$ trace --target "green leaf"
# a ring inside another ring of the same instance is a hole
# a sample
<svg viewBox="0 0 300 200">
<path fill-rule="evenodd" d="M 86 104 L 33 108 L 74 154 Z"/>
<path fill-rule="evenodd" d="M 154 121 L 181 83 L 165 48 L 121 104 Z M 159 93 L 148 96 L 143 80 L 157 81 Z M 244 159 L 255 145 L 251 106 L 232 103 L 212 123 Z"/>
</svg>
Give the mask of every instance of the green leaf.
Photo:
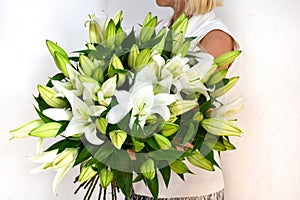
<svg viewBox="0 0 300 200">
<path fill-rule="evenodd" d="M 118 185 L 123 193 L 127 199 L 130 199 L 130 195 L 132 190 L 133 174 L 131 173 L 120 171 L 113 169 L 112 170 L 112 171 L 116 180 Z"/>
<path fill-rule="evenodd" d="M 134 28 L 132 28 L 132 30 L 127 37 L 123 40 L 122 45 L 123 48 L 126 49 L 130 49 L 133 45 L 137 43 L 137 40 L 136 40 Z"/>
<path fill-rule="evenodd" d="M 110 155 L 116 150 L 115 146 L 110 142 L 107 142 L 103 144 L 96 153 L 95 152 L 94 158 L 101 162 L 102 161 Z"/>
<path fill-rule="evenodd" d="M 156 200 L 158 199 L 159 185 L 157 175 L 157 173 L 154 178 L 152 180 L 146 179 L 145 180 L 146 183 L 154 199 Z"/>
<path fill-rule="evenodd" d="M 92 156 L 93 155 L 91 154 L 96 152 L 96 149 L 98 149 L 98 147 L 93 145 L 89 145 L 85 147 L 80 151 L 79 152 L 78 156 L 76 158 L 74 165 L 75 166 L 83 162 Z M 94 147 L 95 151 L 91 153 L 90 149 Z M 89 146 L 91 147 L 88 147 Z"/>
<path fill-rule="evenodd" d="M 165 166 L 167 167 L 161 168 L 159 170 L 162 175 L 164 182 L 166 186 L 167 189 L 170 181 L 171 171 L 171 170 L 170 166 Z"/>
<path fill-rule="evenodd" d="M 78 146 L 79 146 L 81 142 L 77 141 L 74 141 L 66 139 L 66 141 L 65 139 L 61 145 L 58 150 L 58 154 L 62 152 L 67 148 L 78 148 Z"/>
<path fill-rule="evenodd" d="M 44 151 L 47 152 L 52 151 L 60 148 L 60 147 L 63 143 L 65 140 L 66 139 L 59 141 L 52 145 L 47 149 Z"/>
<path fill-rule="evenodd" d="M 195 128 L 193 124 L 194 123 L 190 123 L 190 125 L 187 133 L 184 138 L 183 143 L 184 144 L 190 140 L 194 137 L 196 133 Z"/>
<path fill-rule="evenodd" d="M 150 152 L 149 155 L 151 157 L 156 160 L 166 160 L 173 161 L 179 158 L 180 158 L 183 153 L 182 151 L 172 150 L 164 150 L 160 149 L 160 150 Z"/>
</svg>

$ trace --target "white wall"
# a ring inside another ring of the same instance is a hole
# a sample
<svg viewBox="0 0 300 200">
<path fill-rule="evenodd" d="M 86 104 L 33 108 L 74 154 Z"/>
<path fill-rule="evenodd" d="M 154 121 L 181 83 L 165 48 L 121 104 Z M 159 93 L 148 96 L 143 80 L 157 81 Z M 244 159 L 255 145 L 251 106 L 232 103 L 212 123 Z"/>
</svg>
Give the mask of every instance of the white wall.
<svg viewBox="0 0 300 200">
<path fill-rule="evenodd" d="M 239 116 L 239 123 L 246 132 L 242 137 L 234 140 L 238 150 L 223 155 L 223 163 L 226 185 L 226 200 L 262 200 L 297 199 L 300 194 L 300 160 L 298 154 L 300 147 L 299 133 L 300 127 L 300 89 L 298 52 L 300 29 L 300 2 L 296 0 L 277 1 L 265 0 L 239 1 L 225 0 L 225 6 L 217 10 L 217 13 L 239 39 L 243 47 L 244 53 L 233 73 L 241 77 L 240 81 L 231 94 L 241 93 L 244 97 L 245 109 Z M 52 195 L 51 186 L 54 175 L 53 171 L 30 176 L 27 172 L 35 166 L 26 160 L 25 156 L 34 154 L 35 139 L 28 139 L 20 141 L 8 142 L 9 136 L 9 130 L 20 124 L 36 117 L 32 105 L 33 101 L 32 94 L 37 94 L 36 85 L 40 83 L 45 83 L 47 77 L 57 71 L 45 45 L 45 39 L 50 39 L 57 42 L 68 51 L 82 48 L 88 37 L 87 30 L 82 26 L 88 15 L 94 13 L 99 14 L 102 8 L 114 13 L 120 9 L 124 9 L 125 23 L 129 28 L 132 23 L 141 22 L 149 9 L 162 17 L 170 15 L 170 10 L 155 7 L 154 0 L 91 0 L 87 1 L 31 0 L 0 0 L 0 45 L 1 71 L 0 86 L 1 90 L 0 109 L 0 200 L 33 200 L 37 199 L 50 200 L 82 199 L 81 195 L 73 196 L 73 192 L 75 188 L 71 182 L 76 174 L 76 170 L 64 179 L 58 191 L 60 195 L 56 198 Z"/>
</svg>

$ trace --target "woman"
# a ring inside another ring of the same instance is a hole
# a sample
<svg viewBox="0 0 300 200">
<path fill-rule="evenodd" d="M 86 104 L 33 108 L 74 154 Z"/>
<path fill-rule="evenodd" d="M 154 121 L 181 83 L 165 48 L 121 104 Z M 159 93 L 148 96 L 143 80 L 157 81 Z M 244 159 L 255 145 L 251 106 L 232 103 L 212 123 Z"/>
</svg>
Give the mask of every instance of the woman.
<svg viewBox="0 0 300 200">
<path fill-rule="evenodd" d="M 226 52 L 239 48 L 237 43 L 225 25 L 218 19 L 217 19 L 212 11 L 216 6 L 221 6 L 221 0 L 156 0 L 157 5 L 165 7 L 170 7 L 175 11 L 171 20 L 171 25 L 184 11 L 189 17 L 189 24 L 186 36 L 189 37 L 196 37 L 192 46 L 194 50 L 200 48 L 215 57 L 217 57 Z M 168 199 L 172 198 L 181 199 L 188 199 L 186 198 L 201 200 L 224 200 L 224 185 L 222 171 L 218 168 L 213 172 L 206 171 L 190 165 L 188 166 L 195 175 L 189 174 L 185 176 L 185 180 L 184 182 L 174 173 L 172 174 L 169 188 L 165 188 L 163 181 L 160 181 L 160 189 L 159 198 L 163 198 Z M 132 194 L 131 199 L 134 200 L 151 199 L 151 194 L 142 182 L 138 182 L 134 187 L 134 194 Z M 214 155 L 219 164 L 218 155 Z"/>
</svg>

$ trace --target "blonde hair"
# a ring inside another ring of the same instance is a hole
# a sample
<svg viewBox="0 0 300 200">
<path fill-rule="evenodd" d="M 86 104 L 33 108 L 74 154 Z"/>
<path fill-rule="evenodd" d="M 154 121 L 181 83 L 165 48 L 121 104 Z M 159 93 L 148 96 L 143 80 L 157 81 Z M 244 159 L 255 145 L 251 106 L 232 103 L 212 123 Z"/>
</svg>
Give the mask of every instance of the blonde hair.
<svg viewBox="0 0 300 200">
<path fill-rule="evenodd" d="M 203 14 L 207 13 L 211 11 L 218 6 L 222 6 L 223 2 L 223 0 L 185 0 L 185 9 L 184 11 L 186 14 L 191 16 L 192 15 Z"/>
</svg>

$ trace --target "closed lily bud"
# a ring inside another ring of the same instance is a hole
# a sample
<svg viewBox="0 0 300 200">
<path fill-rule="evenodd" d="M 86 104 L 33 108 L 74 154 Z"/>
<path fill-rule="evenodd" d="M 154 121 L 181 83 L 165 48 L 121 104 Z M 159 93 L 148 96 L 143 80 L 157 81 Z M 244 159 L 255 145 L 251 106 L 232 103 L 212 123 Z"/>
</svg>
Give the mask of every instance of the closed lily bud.
<svg viewBox="0 0 300 200">
<path fill-rule="evenodd" d="M 214 171 L 215 170 L 211 162 L 208 160 L 202 155 L 197 151 L 195 151 L 191 156 L 187 156 L 187 160 L 193 165 L 200 168 L 210 171 Z"/>
<path fill-rule="evenodd" d="M 154 161 L 152 159 L 148 159 L 148 160 L 144 162 L 141 166 L 140 170 L 143 175 L 146 179 L 152 180 L 155 177 L 156 173 L 154 165 Z"/>
<path fill-rule="evenodd" d="M 12 134 L 11 138 L 9 139 L 11 140 L 17 138 L 24 138 L 28 137 L 30 132 L 34 129 L 44 124 L 45 124 L 42 120 L 38 119 L 40 120 L 34 120 L 22 125 L 19 127 L 15 129 L 10 131 Z"/>
<path fill-rule="evenodd" d="M 56 108 L 65 108 L 67 105 L 67 103 L 63 100 L 54 96 L 57 94 L 56 91 L 49 87 L 41 85 L 38 85 L 38 90 L 40 95 L 45 102 L 50 106 Z"/>
<path fill-rule="evenodd" d="M 106 134 L 106 130 L 107 130 L 108 123 L 107 119 L 103 118 L 98 118 L 95 122 L 95 124 L 97 128 L 99 131 L 100 132 L 103 134 Z"/>
<path fill-rule="evenodd" d="M 66 65 L 70 65 L 71 67 L 71 63 L 69 59 L 69 58 L 62 54 L 58 52 L 54 52 L 54 59 L 57 66 L 66 77 L 69 77 Z"/>
<path fill-rule="evenodd" d="M 152 14 L 150 11 L 145 18 L 142 26 L 145 26 L 152 18 Z"/>
<path fill-rule="evenodd" d="M 152 52 L 157 51 L 160 55 L 163 51 L 165 46 L 166 38 L 166 29 L 164 26 L 157 35 L 156 38 L 160 38 L 161 36 L 161 41 L 154 46 L 153 48 L 152 46 Z"/>
<path fill-rule="evenodd" d="M 94 43 L 98 44 L 102 43 L 103 39 L 104 35 L 103 37 L 103 32 L 101 30 L 100 26 L 95 20 L 95 15 L 91 15 L 90 17 L 89 26 L 89 31 L 90 41 L 93 45 Z"/>
<path fill-rule="evenodd" d="M 190 41 L 186 41 L 182 44 L 184 45 L 182 45 L 176 50 L 176 54 L 181 54 L 183 58 L 184 57 L 185 57 L 190 47 L 190 43 L 192 43 Z"/>
<path fill-rule="evenodd" d="M 111 72 L 114 70 L 112 69 L 119 69 L 123 70 L 124 68 L 122 63 L 119 57 L 114 54 L 111 59 L 110 64 L 108 70 L 108 74 L 109 72 L 108 76 L 111 77 L 112 77 L 116 74 Z M 126 78 L 125 74 L 119 73 L 118 74 L 118 81 L 117 85 L 119 86 L 123 85 L 126 79 Z"/>
<path fill-rule="evenodd" d="M 59 46 L 55 43 L 49 40 L 46 40 L 46 44 L 50 52 L 53 57 L 55 56 L 55 52 L 57 52 L 64 56 L 64 57 L 68 57 L 67 53 Z"/>
<path fill-rule="evenodd" d="M 112 181 L 113 179 L 113 173 L 109 170 L 105 168 L 101 169 L 99 174 L 100 180 L 100 184 L 103 188 L 107 188 Z"/>
<path fill-rule="evenodd" d="M 187 166 L 184 162 L 177 160 L 175 161 L 170 164 L 170 168 L 176 173 L 178 174 L 182 174 L 190 172 L 189 168 Z"/>
<path fill-rule="evenodd" d="M 113 20 L 116 25 L 120 22 L 122 22 L 123 18 L 123 11 L 121 10 L 114 16 Z"/>
<path fill-rule="evenodd" d="M 150 40 L 155 32 L 155 28 L 157 25 L 157 17 L 153 17 L 152 19 L 143 26 L 142 25 L 142 29 L 140 35 L 140 41 L 143 43 L 145 43 Z"/>
<path fill-rule="evenodd" d="M 92 60 L 91 60 L 86 56 L 82 54 L 79 58 L 80 68 L 84 74 L 85 75 L 92 76 L 92 75 L 94 71 L 97 67 L 96 66 L 93 62 Z"/>
<path fill-rule="evenodd" d="M 115 40 L 115 44 L 117 45 L 121 45 L 124 39 L 124 32 L 122 28 L 120 27 L 119 27 L 116 32 Z"/>
<path fill-rule="evenodd" d="M 223 138 L 223 143 L 227 151 L 228 150 L 234 150 L 237 148 L 232 144 L 227 140 L 228 139 Z"/>
<path fill-rule="evenodd" d="M 236 84 L 239 79 L 239 77 L 232 77 L 234 78 L 230 78 L 228 83 L 220 88 L 217 89 L 211 93 L 210 93 L 212 97 L 217 98 L 224 95 L 225 94 Z"/>
<path fill-rule="evenodd" d="M 201 124 L 204 129 L 208 132 L 214 135 L 223 136 L 240 136 L 242 132 L 233 122 L 224 119 L 216 118 L 208 118 L 210 119 L 205 119 L 201 121 Z"/>
<path fill-rule="evenodd" d="M 174 134 L 178 131 L 179 127 L 179 125 L 174 123 L 166 122 L 160 132 L 161 132 L 163 136 L 168 137 Z"/>
<path fill-rule="evenodd" d="M 105 32 L 104 38 L 106 43 L 106 47 L 111 50 L 114 48 L 115 39 L 116 31 L 116 26 L 113 20 L 111 19 L 108 24 L 106 29 Z"/>
<path fill-rule="evenodd" d="M 145 146 L 145 144 L 143 143 L 138 141 L 134 141 L 133 144 L 135 153 L 136 152 L 140 152 Z"/>
<path fill-rule="evenodd" d="M 211 77 L 207 83 L 210 85 L 212 85 L 216 84 L 221 81 L 226 77 L 228 70 L 229 69 L 225 69 L 221 70 L 217 72 Z"/>
<path fill-rule="evenodd" d="M 136 65 L 135 69 L 138 71 L 142 70 L 145 65 L 148 64 L 151 58 L 151 50 L 149 49 L 143 49 L 138 55 L 136 61 Z"/>
<path fill-rule="evenodd" d="M 201 80 L 202 83 L 206 83 L 210 78 L 216 71 L 218 69 L 218 65 L 214 64 L 213 64 L 209 70 Z"/>
<path fill-rule="evenodd" d="M 83 167 L 80 173 L 79 178 L 79 182 L 82 183 L 83 183 L 89 180 L 95 176 L 97 175 L 97 171 L 96 171 L 92 168 L 94 167 L 92 164 L 91 166 L 85 167 Z"/>
<path fill-rule="evenodd" d="M 131 67 L 131 69 L 136 67 L 136 63 L 137 57 L 138 56 L 140 52 L 138 47 L 135 43 L 131 48 L 129 53 L 127 63 L 129 67 L 130 69 Z"/>
<path fill-rule="evenodd" d="M 100 88 L 98 81 L 97 81 L 93 78 L 89 76 L 85 75 L 79 75 L 78 78 L 79 79 L 81 83 L 90 83 L 96 85 L 98 85 L 99 86 L 99 90 Z"/>
<path fill-rule="evenodd" d="M 172 147 L 171 143 L 168 138 L 162 135 L 158 134 L 154 134 L 154 138 L 157 143 L 161 149 L 167 150 L 171 148 Z"/>
<path fill-rule="evenodd" d="M 60 128 L 63 126 L 59 123 L 55 122 L 48 122 L 50 123 L 43 124 L 36 128 L 32 130 L 31 131 L 29 134 L 31 136 L 45 138 L 49 138 L 57 136 L 57 133 L 58 135 Z"/>
<path fill-rule="evenodd" d="M 199 122 L 203 120 L 203 114 L 200 112 L 196 112 L 193 118 L 193 120 L 198 121 Z"/>
<path fill-rule="evenodd" d="M 185 13 L 182 13 L 174 22 L 171 27 L 172 30 L 178 32 L 183 31 L 180 29 L 185 27 L 184 26 L 182 27 L 183 24 L 187 22 L 186 21 L 187 17 Z"/>
<path fill-rule="evenodd" d="M 117 79 L 115 75 L 114 77 L 112 77 L 107 80 L 102 84 L 101 89 L 102 92 L 105 98 L 112 97 L 114 95 L 116 88 L 117 84 L 116 83 Z"/>
<path fill-rule="evenodd" d="M 189 111 L 199 105 L 198 104 L 196 101 L 190 100 L 177 100 L 177 101 L 170 105 L 169 108 L 172 114 L 177 115 L 175 116 L 181 115 Z"/>
<path fill-rule="evenodd" d="M 241 51 L 239 50 L 234 50 L 236 51 L 231 51 L 221 55 L 222 56 L 217 57 L 214 61 L 214 63 L 218 65 L 218 67 L 226 66 L 227 65 L 233 62 L 241 53 Z"/>
<path fill-rule="evenodd" d="M 127 137 L 127 133 L 125 131 L 119 130 L 114 130 L 109 133 L 109 136 L 113 145 L 118 149 L 122 149 L 121 148 Z"/>
<path fill-rule="evenodd" d="M 101 67 L 97 67 L 94 72 L 93 74 L 93 78 L 101 83 L 104 81 L 104 77 L 103 70 Z"/>
</svg>

